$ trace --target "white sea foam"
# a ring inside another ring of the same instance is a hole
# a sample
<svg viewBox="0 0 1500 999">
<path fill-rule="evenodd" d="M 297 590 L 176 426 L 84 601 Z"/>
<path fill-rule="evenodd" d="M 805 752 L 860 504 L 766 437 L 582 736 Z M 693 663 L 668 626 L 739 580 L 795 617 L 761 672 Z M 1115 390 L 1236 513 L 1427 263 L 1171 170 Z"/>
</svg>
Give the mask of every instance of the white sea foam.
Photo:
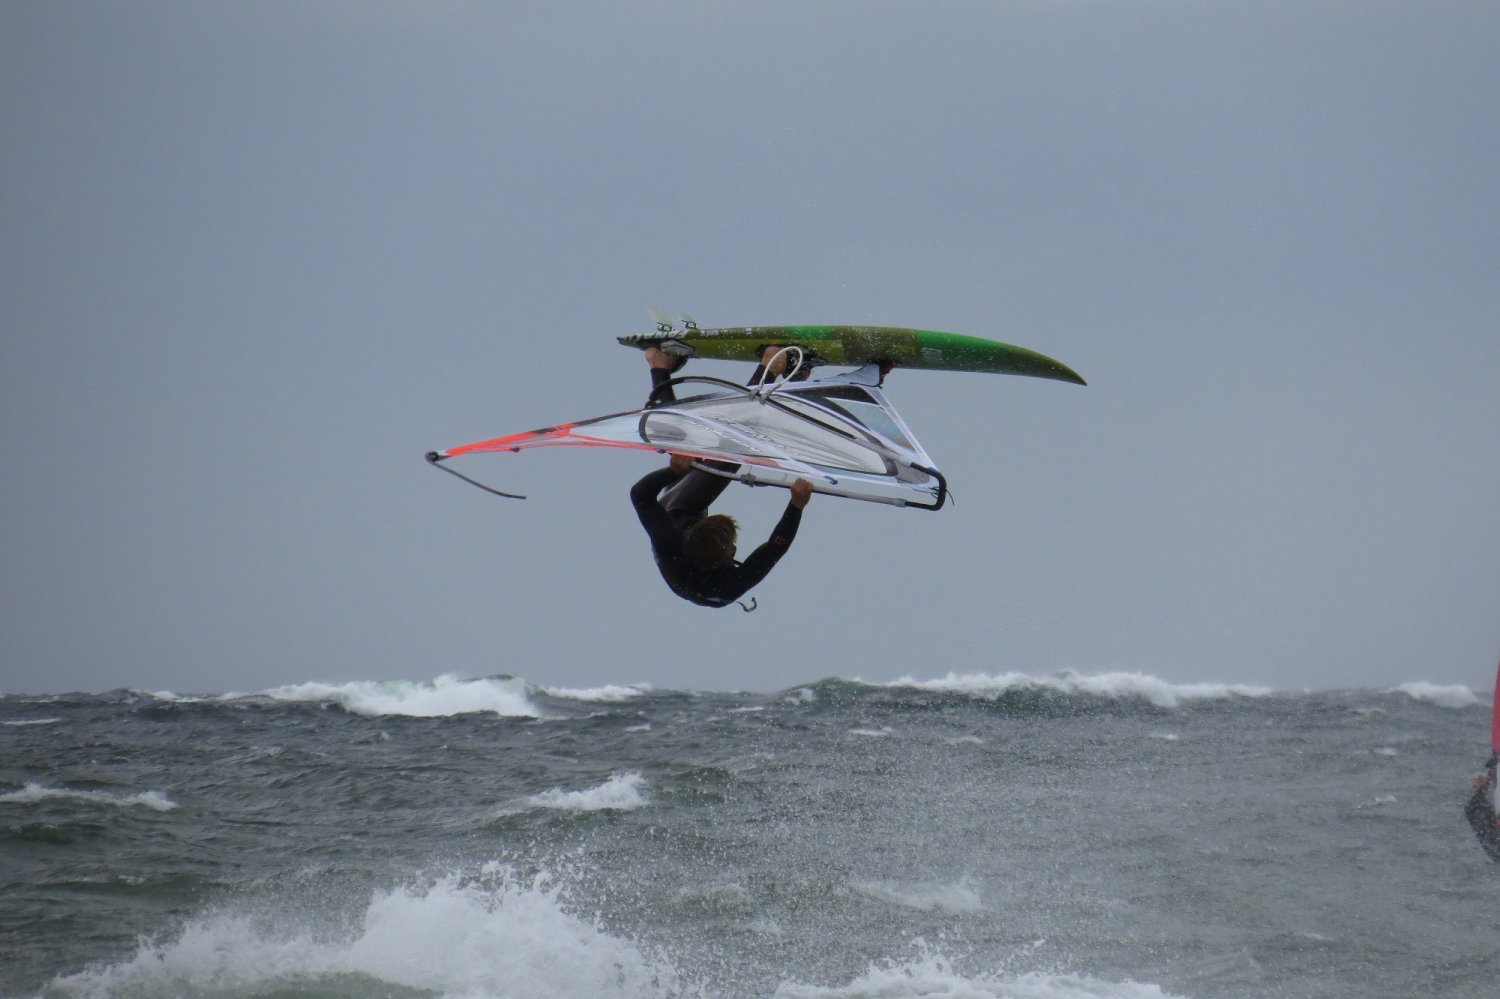
<svg viewBox="0 0 1500 999">
<path fill-rule="evenodd" d="M 23 789 L 0 795 L 0 802 L 18 804 L 34 804 L 42 801 L 59 799 L 85 801 L 91 803 L 122 807 L 140 806 L 159 811 L 169 811 L 179 806 L 162 792 L 152 790 L 130 795 L 114 795 L 101 791 L 52 788 L 29 782 Z"/>
<path fill-rule="evenodd" d="M 1441 685 L 1428 682 L 1408 682 L 1391 689 L 1386 693 L 1403 693 L 1415 700 L 1430 702 L 1441 707 L 1458 709 L 1469 707 L 1483 703 L 1473 690 L 1464 685 Z"/>
<path fill-rule="evenodd" d="M 631 700 L 649 693 L 652 689 L 649 684 L 615 685 L 611 684 L 592 688 L 572 688 L 550 687 L 542 688 L 548 695 L 559 698 L 590 702 L 613 703 Z"/>
<path fill-rule="evenodd" d="M 330 913 L 324 926 L 276 912 L 227 912 L 204 916 L 190 923 L 175 939 L 143 941 L 133 959 L 53 980 L 52 990 L 89 999 L 209 993 L 217 994 L 321 993 L 320 979 L 339 994 L 381 994 L 381 985 L 417 990 L 422 994 L 469 999 L 546 999 L 563 995 L 631 999 L 667 999 L 685 994 L 674 966 L 566 911 L 557 890 L 542 879 L 522 883 L 503 867 L 491 866 L 477 878 L 444 877 L 429 887 L 405 887 L 375 895 L 351 932 L 335 929 L 345 923 Z"/>
<path fill-rule="evenodd" d="M 957 970 L 951 960 L 939 954 L 925 953 L 918 958 L 904 962 L 884 962 L 870 966 L 864 974 L 844 986 L 818 986 L 792 982 L 781 984 L 772 999 L 905 999 L 916 996 L 952 999 L 1172 999 L 1159 986 L 1149 983 L 1111 982 L 1080 975 L 1034 973 L 1012 974 L 1002 971 L 966 975 Z"/>
<path fill-rule="evenodd" d="M 264 692 L 264 696 L 283 701 L 333 701 L 352 713 L 370 716 L 399 715 L 421 717 L 441 717 L 484 712 L 505 716 L 542 718 L 542 712 L 529 700 L 527 683 L 519 678 L 499 677 L 463 679 L 453 675 L 442 675 L 431 681 L 359 681 L 337 684 L 312 682 L 275 688 Z"/>
<path fill-rule="evenodd" d="M 577 791 L 569 791 L 556 788 L 525 798 L 522 803 L 524 807 L 577 811 L 630 810 L 645 806 L 650 801 L 643 791 L 646 784 L 645 779 L 637 772 L 614 774 L 608 781 L 598 787 Z"/>
<path fill-rule="evenodd" d="M 982 673 L 964 674 L 949 673 L 943 678 L 919 680 L 907 676 L 883 685 L 890 687 L 908 687 L 925 690 L 963 693 L 982 698 L 998 698 L 1011 691 L 1041 689 L 1066 694 L 1085 694 L 1123 699 L 1142 698 L 1159 707 L 1176 707 L 1184 701 L 1225 699 L 1235 697 L 1261 697 L 1273 693 L 1269 688 L 1238 684 L 1203 683 L 1191 684 L 1174 684 L 1147 674 L 1124 672 L 1113 672 L 1087 676 L 1069 670 L 1054 675 L 1041 677 L 1012 672 L 996 676 Z"/>
<path fill-rule="evenodd" d="M 27 719 L 9 720 L 0 722 L 0 725 L 16 727 L 37 726 L 60 723 L 62 719 L 58 717 L 48 717 L 50 718 Z"/>
</svg>

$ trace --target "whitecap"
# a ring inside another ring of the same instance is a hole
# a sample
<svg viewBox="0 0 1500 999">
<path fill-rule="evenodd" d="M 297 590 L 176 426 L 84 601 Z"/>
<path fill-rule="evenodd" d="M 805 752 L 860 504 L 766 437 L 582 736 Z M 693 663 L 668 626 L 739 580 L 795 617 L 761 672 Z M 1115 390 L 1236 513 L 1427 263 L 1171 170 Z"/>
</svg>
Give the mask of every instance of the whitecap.
<svg viewBox="0 0 1500 999">
<path fill-rule="evenodd" d="M 550 687 L 542 688 L 545 693 L 556 698 L 591 702 L 616 703 L 631 700 L 650 693 L 652 686 L 645 684 L 633 685 L 607 685 L 591 688 L 572 688 Z"/>
<path fill-rule="evenodd" d="M 1466 685 L 1441 685 L 1428 682 L 1409 682 L 1388 690 L 1387 693 L 1402 693 L 1416 700 L 1429 702 L 1440 707 L 1459 709 L 1481 704 L 1480 698 Z"/>
<path fill-rule="evenodd" d="M 530 700 L 526 681 L 512 677 L 495 677 L 468 679 L 446 674 L 429 681 L 356 681 L 339 684 L 313 682 L 279 687 L 265 691 L 263 696 L 282 701 L 335 702 L 354 714 L 370 716 L 398 715 L 420 717 L 443 717 L 485 712 L 506 716 L 539 718 L 543 716 Z"/>
<path fill-rule="evenodd" d="M 157 700 L 172 703 L 199 703 L 214 699 L 210 697 L 189 695 L 180 695 L 168 690 L 150 692 L 151 697 Z"/>
<path fill-rule="evenodd" d="M 522 800 L 523 807 L 554 809 L 572 811 L 631 810 L 642 807 L 649 803 L 649 799 L 642 791 L 646 784 L 645 779 L 637 771 L 614 775 L 601 786 L 572 792 L 557 787 Z"/>
<path fill-rule="evenodd" d="M 7 720 L 0 723 L 0 725 L 15 727 L 37 726 L 55 724 L 59 723 L 63 720 L 59 717 L 48 717 L 50 718 L 27 719 Z"/>
<path fill-rule="evenodd" d="M 883 685 L 889 687 L 907 687 L 930 691 L 963 693 L 987 699 L 996 699 L 1013 690 L 1049 690 L 1064 694 L 1087 694 L 1118 699 L 1142 698 L 1159 707 L 1167 708 L 1176 707 L 1183 701 L 1228 699 L 1234 697 L 1262 697 L 1273 693 L 1272 689 L 1248 685 L 1215 683 L 1175 684 L 1147 674 L 1124 672 L 1112 672 L 1088 676 L 1064 670 L 1056 675 L 1039 677 L 1011 671 L 997 676 L 983 673 L 959 674 L 950 672 L 945 677 L 925 680 L 904 677 Z"/>
<path fill-rule="evenodd" d="M 151 790 L 132 795 L 114 795 L 101 791 L 52 788 L 29 782 L 23 789 L 0 795 L 0 802 L 20 804 L 34 804 L 42 801 L 59 799 L 75 800 L 121 807 L 140 806 L 163 812 L 175 809 L 179 806 L 160 791 Z"/>
</svg>

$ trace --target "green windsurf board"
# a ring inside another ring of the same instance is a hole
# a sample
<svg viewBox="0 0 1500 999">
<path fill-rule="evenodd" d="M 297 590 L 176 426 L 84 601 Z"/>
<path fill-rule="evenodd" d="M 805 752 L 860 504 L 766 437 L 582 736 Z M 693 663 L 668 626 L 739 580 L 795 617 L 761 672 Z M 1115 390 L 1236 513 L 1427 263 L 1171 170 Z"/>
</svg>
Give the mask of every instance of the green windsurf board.
<svg viewBox="0 0 1500 999">
<path fill-rule="evenodd" d="M 762 326 L 701 329 L 695 326 L 617 337 L 620 344 L 641 348 L 671 340 L 690 349 L 690 357 L 758 362 L 761 348 L 768 345 L 797 346 L 808 352 L 814 364 L 858 365 L 889 362 L 899 367 L 933 370 L 1012 374 L 1085 384 L 1084 379 L 1062 363 L 1030 349 L 964 334 L 896 327 L 832 325 Z"/>
</svg>

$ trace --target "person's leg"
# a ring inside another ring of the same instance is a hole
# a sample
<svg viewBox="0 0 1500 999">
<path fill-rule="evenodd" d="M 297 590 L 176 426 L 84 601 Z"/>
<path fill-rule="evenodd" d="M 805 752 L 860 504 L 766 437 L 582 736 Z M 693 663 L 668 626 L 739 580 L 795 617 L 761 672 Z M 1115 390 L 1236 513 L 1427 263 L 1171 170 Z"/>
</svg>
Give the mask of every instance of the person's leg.
<svg viewBox="0 0 1500 999">
<path fill-rule="evenodd" d="M 661 494 L 660 503 L 679 528 L 685 529 L 706 515 L 709 508 L 733 480 L 726 476 L 735 474 L 739 466 L 735 463 L 720 461 L 707 461 L 702 464 L 724 471 L 727 475 L 718 475 L 697 469 L 691 471 Z M 747 384 L 756 385 L 781 348 L 777 346 L 766 346 L 762 352 L 761 360 Z M 653 355 L 648 352 L 648 359 L 652 364 L 654 377 L 665 380 L 655 372 L 670 363 L 664 355 Z M 785 355 L 770 369 L 773 377 L 785 370 L 787 362 Z M 799 381 L 810 372 L 810 365 L 804 365 L 797 377 Z"/>
<path fill-rule="evenodd" d="M 664 491 L 660 499 L 662 506 L 681 528 L 702 518 L 732 480 L 728 477 L 695 469 Z M 731 474 L 738 469 L 738 464 L 715 461 L 704 463 Z"/>
</svg>

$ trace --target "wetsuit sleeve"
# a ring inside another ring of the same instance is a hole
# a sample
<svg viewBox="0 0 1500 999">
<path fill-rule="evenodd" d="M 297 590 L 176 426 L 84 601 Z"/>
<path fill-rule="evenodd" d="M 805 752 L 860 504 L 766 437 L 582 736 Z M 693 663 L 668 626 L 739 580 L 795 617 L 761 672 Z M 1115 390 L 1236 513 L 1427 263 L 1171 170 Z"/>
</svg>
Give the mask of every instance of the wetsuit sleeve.
<svg viewBox="0 0 1500 999">
<path fill-rule="evenodd" d="M 1500 863 L 1500 828 L 1495 825 L 1496 816 L 1489 788 L 1480 788 L 1471 796 L 1465 808 L 1465 816 L 1479 840 L 1481 846 L 1490 859 Z"/>
<path fill-rule="evenodd" d="M 789 548 L 796 535 L 803 511 L 789 501 L 785 510 L 768 540 L 757 548 L 738 568 L 734 585 L 738 591 L 729 599 L 735 599 L 763 580 Z"/>
<path fill-rule="evenodd" d="M 630 492 L 631 502 L 642 525 L 649 535 L 653 548 L 661 554 L 674 557 L 680 553 L 681 543 L 681 533 L 673 523 L 658 499 L 658 493 L 680 477 L 668 466 L 648 473 L 633 486 Z"/>
<path fill-rule="evenodd" d="M 667 370 L 658 368 L 650 368 L 653 394 L 657 388 L 671 380 L 673 373 Z M 659 396 L 655 396 L 656 404 L 660 405 L 675 402 L 675 392 L 672 388 L 668 388 Z"/>
</svg>

